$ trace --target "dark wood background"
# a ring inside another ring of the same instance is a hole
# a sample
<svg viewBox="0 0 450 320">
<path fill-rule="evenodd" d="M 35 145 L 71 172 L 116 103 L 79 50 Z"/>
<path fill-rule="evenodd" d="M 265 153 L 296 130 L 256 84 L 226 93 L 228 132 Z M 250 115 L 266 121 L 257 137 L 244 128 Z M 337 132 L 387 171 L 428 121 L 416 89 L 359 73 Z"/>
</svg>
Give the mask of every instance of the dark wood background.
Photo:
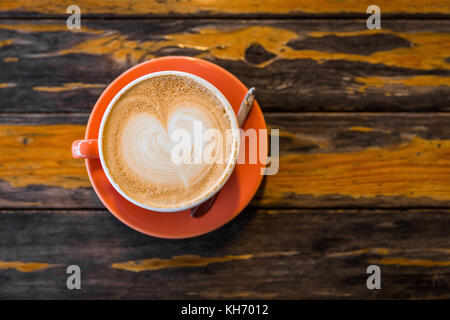
<svg viewBox="0 0 450 320">
<path fill-rule="evenodd" d="M 82 11 L 82 31 L 72 32 L 65 26 L 66 9 L 73 1 L 0 1 L 0 298 L 151 298 L 216 298 L 309 299 L 450 298 L 450 249 L 450 7 L 448 1 L 375 1 L 381 8 L 382 30 L 366 30 L 367 2 L 352 0 L 224 1 L 175 0 L 157 1 L 77 1 Z M 266 178 L 253 201 L 234 221 L 207 235 L 187 240 L 165 240 L 145 236 L 123 225 L 104 209 L 91 187 L 82 161 L 71 159 L 70 142 L 83 136 L 90 110 L 106 85 L 122 72 L 139 62 L 165 55 L 196 56 L 213 62 L 232 72 L 248 86 L 256 86 L 258 99 L 269 127 L 280 128 L 280 172 Z M 76 264 L 82 268 L 82 290 L 66 290 L 66 266 Z M 382 290 L 368 291 L 366 269 L 372 263 L 382 267 Z"/>
</svg>

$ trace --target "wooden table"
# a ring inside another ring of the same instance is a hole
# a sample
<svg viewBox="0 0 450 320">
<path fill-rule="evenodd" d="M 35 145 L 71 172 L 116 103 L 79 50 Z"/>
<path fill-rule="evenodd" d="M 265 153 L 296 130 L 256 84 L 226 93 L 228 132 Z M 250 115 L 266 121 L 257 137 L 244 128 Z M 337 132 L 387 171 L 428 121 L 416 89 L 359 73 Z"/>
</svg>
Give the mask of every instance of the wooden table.
<svg viewBox="0 0 450 320">
<path fill-rule="evenodd" d="M 450 249 L 450 8 L 448 0 L 424 1 L 373 1 L 381 7 L 382 30 L 367 30 L 366 23 L 368 2 L 323 0 L 209 1 L 192 0 L 96 1 L 1 0 L 0 11 L 0 298 L 239 298 L 288 299 L 311 298 L 450 298 Z M 208 235 L 186 240 L 166 240 L 145 236 L 126 227 L 105 210 L 90 186 L 83 161 L 71 159 L 70 142 L 83 136 L 89 113 L 104 88 L 123 71 L 140 62 L 164 55 L 196 56 L 214 62 L 232 72 L 248 86 L 254 86 L 269 127 L 280 129 L 280 172 L 265 179 L 253 201 L 234 221 Z M 81 6 L 82 30 L 74 33 L 66 28 L 66 9 L 71 3 Z M 73 263 L 82 269 L 82 290 L 66 289 L 66 268 Z M 366 267 L 372 264 L 380 265 L 382 290 L 368 290 Z"/>
</svg>

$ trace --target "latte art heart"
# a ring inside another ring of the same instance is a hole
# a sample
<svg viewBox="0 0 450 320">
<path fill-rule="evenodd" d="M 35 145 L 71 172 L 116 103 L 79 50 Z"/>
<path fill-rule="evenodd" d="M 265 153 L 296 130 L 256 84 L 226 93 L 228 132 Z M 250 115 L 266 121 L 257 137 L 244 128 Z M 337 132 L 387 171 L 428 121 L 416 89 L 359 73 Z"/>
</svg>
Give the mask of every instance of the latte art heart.
<svg viewBox="0 0 450 320">
<path fill-rule="evenodd" d="M 213 129 L 214 127 L 211 119 L 202 110 L 191 105 L 180 105 L 174 106 L 174 110 L 169 116 L 168 122 L 165 126 L 153 115 L 146 113 L 136 114 L 130 118 L 123 129 L 122 140 L 122 149 L 125 156 L 125 160 L 129 168 L 135 172 L 135 174 L 146 179 L 151 183 L 172 184 L 183 185 L 187 188 L 201 178 L 204 173 L 208 172 L 212 165 L 203 160 L 201 163 L 195 163 L 196 152 L 194 143 L 195 133 L 195 125 L 200 123 L 203 129 Z M 190 155 L 186 161 L 179 163 L 175 162 L 172 156 L 173 149 L 178 144 L 171 139 L 173 131 L 184 129 L 191 143 L 183 147 L 191 150 Z M 219 141 L 213 146 L 218 154 L 223 147 Z M 205 141 L 201 141 L 201 150 L 205 150 L 206 146 Z M 203 153 L 199 156 L 203 159 Z"/>
<path fill-rule="evenodd" d="M 149 114 L 139 114 L 130 118 L 125 126 L 121 140 L 122 148 L 125 160 L 129 168 L 138 175 L 156 183 L 168 181 L 179 182 L 179 175 L 175 164 L 170 161 L 171 141 L 166 131 L 157 118 Z"/>
<path fill-rule="evenodd" d="M 204 197 L 225 175 L 229 168 L 235 140 L 226 139 L 227 131 L 231 129 L 231 120 L 225 108 L 215 95 L 199 83 L 187 77 L 169 75 L 144 80 L 128 90 L 118 99 L 108 116 L 103 133 L 103 156 L 112 178 L 124 193 L 141 203 L 158 208 L 183 206 Z M 222 139 L 198 140 L 199 135 L 214 130 L 222 135 Z M 220 158 L 219 161 L 203 161 L 205 150 Z M 174 160 L 181 149 L 182 161 Z M 183 132 L 183 139 L 179 140 L 173 138 Z M 186 135 L 191 139 L 184 139 Z"/>
</svg>

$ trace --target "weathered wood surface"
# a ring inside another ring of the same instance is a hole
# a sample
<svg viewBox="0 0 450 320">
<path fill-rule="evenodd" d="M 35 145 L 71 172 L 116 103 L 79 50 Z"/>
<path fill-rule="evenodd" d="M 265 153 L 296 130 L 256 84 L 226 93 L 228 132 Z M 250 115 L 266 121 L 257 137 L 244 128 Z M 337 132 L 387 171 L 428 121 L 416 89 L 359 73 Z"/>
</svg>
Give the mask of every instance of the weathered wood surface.
<svg viewBox="0 0 450 320">
<path fill-rule="evenodd" d="M 266 177 L 251 205 L 255 207 L 275 208 L 320 207 L 450 207 L 450 115 L 445 113 L 395 113 L 391 114 L 329 113 L 267 113 L 265 117 L 270 128 L 280 128 L 280 169 L 278 174 Z M 90 186 L 83 160 L 72 159 L 70 151 L 71 141 L 84 136 L 87 114 L 2 114 L 0 118 L 0 191 L 0 208 L 98 208 L 102 207 Z"/>
<path fill-rule="evenodd" d="M 382 11 L 382 31 L 366 30 L 367 3 L 359 1 L 248 0 L 78 1 L 82 11 L 82 31 L 70 33 L 65 26 L 66 10 L 72 1 L 0 1 L 0 298 L 261 298 L 265 299 L 332 298 L 449 298 L 450 253 L 448 233 L 450 225 L 450 104 L 450 8 L 447 1 L 377 1 Z M 175 241 L 148 237 L 127 228 L 106 211 L 92 190 L 82 161 L 70 158 L 70 143 L 83 135 L 90 110 L 107 84 L 131 66 L 148 59 L 169 55 L 197 56 L 223 66 L 249 86 L 255 86 L 268 126 L 280 129 L 280 172 L 265 178 L 255 198 L 244 212 L 223 228 L 198 238 Z M 382 266 L 382 291 L 369 291 L 366 287 L 366 267 L 372 263 Z M 77 263 L 82 269 L 82 291 L 66 290 L 66 266 Z"/>
<path fill-rule="evenodd" d="M 255 298 L 272 299 L 297 298 L 449 298 L 450 252 L 448 245 L 448 231 L 450 227 L 450 212 L 445 210 L 259 210 L 246 209 L 239 217 L 219 230 L 201 237 L 184 240 L 165 240 L 144 236 L 123 225 L 105 210 L 75 211 L 0 211 L 0 245 L 1 250 L 0 269 L 0 298 L 149 298 L 234 298 L 238 299 Z M 380 265 L 382 272 L 382 290 L 369 291 L 366 286 L 366 267 L 372 264 Z M 72 264 L 80 265 L 82 272 L 82 290 L 66 290 L 66 267 Z"/>
<path fill-rule="evenodd" d="M 313 1 L 303 0 L 243 0 L 239 1 L 219 0 L 206 1 L 202 0 L 151 0 L 141 1 L 135 0 L 131 1 L 117 0 L 78 0 L 77 4 L 85 17 L 107 17 L 111 16 L 146 17 L 210 17 L 241 16 L 250 17 L 271 16 L 292 17 L 327 16 L 352 17 L 367 17 L 366 10 L 371 3 L 355 0 L 334 1 L 330 0 L 317 0 Z M 32 17 L 65 16 L 67 7 L 74 4 L 71 0 L 3 0 L 0 4 L 0 17 Z M 450 15 L 450 9 L 447 0 L 419 1 L 379 0 L 375 3 L 381 8 L 382 12 L 386 17 L 398 16 L 405 17 L 414 16 L 437 17 L 444 17 Z"/>
<path fill-rule="evenodd" d="M 450 111 L 450 20 L 386 20 L 381 31 L 366 30 L 365 20 L 192 20 L 169 19 L 165 20 L 90 20 L 83 22 L 81 32 L 69 32 L 63 20 L 0 20 L 0 112 L 89 112 L 100 94 L 111 81 L 128 68 L 138 63 L 155 57 L 171 55 L 197 56 L 219 64 L 236 75 L 248 86 L 255 86 L 260 104 L 265 112 L 328 111 L 368 111 L 375 112 Z"/>
</svg>

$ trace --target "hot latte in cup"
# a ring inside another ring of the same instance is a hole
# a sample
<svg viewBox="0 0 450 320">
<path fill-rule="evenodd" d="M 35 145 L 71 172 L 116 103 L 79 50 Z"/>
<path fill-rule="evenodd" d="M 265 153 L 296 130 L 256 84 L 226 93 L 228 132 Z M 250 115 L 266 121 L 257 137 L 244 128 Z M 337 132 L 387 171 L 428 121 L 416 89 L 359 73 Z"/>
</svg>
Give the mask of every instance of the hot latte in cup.
<svg viewBox="0 0 450 320">
<path fill-rule="evenodd" d="M 236 141 L 229 136 L 232 126 L 230 112 L 210 89 L 191 78 L 179 75 L 168 74 L 146 79 L 134 85 L 122 94 L 111 109 L 104 125 L 102 140 L 102 153 L 111 178 L 126 195 L 135 201 L 154 208 L 173 208 L 186 206 L 208 196 L 221 182 L 232 169 L 232 164 L 236 151 Z M 204 134 L 210 131 L 218 133 L 222 136 Z"/>
</svg>

